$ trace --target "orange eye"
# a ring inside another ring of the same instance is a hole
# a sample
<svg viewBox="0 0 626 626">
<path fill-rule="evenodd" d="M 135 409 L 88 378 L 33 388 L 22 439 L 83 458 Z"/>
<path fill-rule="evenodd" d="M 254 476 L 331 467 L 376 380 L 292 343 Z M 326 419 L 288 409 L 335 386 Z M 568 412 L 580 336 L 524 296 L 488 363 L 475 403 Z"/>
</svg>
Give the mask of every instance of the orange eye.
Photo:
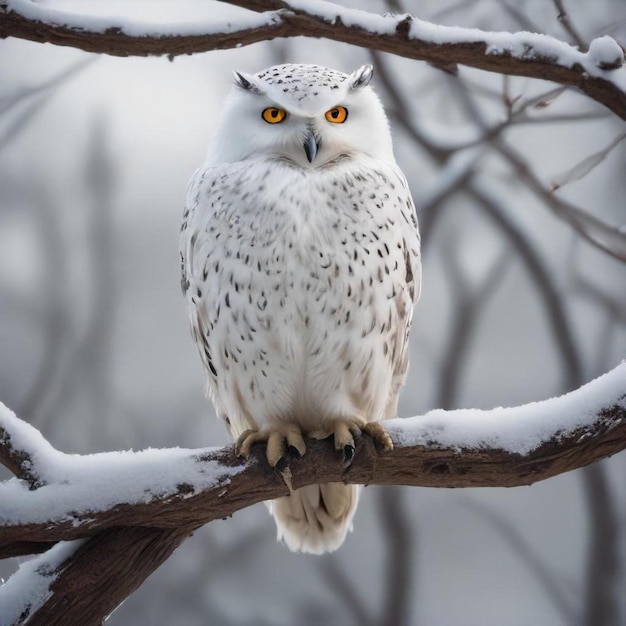
<svg viewBox="0 0 626 626">
<path fill-rule="evenodd" d="M 341 106 L 336 107 L 331 109 L 325 113 L 325 117 L 329 122 L 336 123 L 341 123 L 345 122 L 348 116 L 348 111 L 345 107 Z"/>
<path fill-rule="evenodd" d="M 286 117 L 286 111 L 282 109 L 274 107 L 270 107 L 263 110 L 262 114 L 262 118 L 267 122 L 271 124 L 275 124 L 283 121 Z"/>
</svg>

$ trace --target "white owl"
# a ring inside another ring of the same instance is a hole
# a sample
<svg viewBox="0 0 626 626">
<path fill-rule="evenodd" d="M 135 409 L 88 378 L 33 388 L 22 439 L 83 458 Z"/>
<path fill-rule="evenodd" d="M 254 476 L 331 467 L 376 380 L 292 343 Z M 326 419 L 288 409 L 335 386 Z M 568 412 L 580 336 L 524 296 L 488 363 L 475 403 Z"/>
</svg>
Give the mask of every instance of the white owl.
<svg viewBox="0 0 626 626">
<path fill-rule="evenodd" d="M 315 65 L 284 64 L 250 75 L 235 72 L 236 84 L 224 106 L 205 163 L 190 180 L 181 236 L 182 283 L 189 307 L 192 333 L 207 371 L 209 395 L 243 456 L 249 456 L 252 444 L 265 441 L 268 462 L 275 467 L 290 451 L 305 454 L 304 435 L 323 437 L 333 435 L 335 446 L 349 462 L 354 454 L 354 438 L 368 432 L 383 449 L 393 447 L 379 420 L 395 416 L 399 392 L 405 381 L 408 363 L 408 339 L 413 305 L 419 296 L 421 275 L 420 246 L 415 210 L 405 178 L 395 162 L 388 122 L 381 103 L 369 85 L 373 68 L 367 64 L 350 75 Z M 308 486 L 268 504 L 277 524 L 278 536 L 292 550 L 318 554 L 339 548 L 351 528 L 361 486 L 331 483 Z"/>
</svg>

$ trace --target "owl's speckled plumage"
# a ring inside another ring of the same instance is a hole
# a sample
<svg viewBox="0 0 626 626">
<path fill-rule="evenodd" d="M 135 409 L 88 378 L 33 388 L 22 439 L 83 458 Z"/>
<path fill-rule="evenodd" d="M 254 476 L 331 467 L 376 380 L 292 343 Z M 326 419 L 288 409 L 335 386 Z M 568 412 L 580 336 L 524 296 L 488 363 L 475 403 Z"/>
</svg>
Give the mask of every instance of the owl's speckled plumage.
<svg viewBox="0 0 626 626">
<path fill-rule="evenodd" d="M 181 237 L 182 283 L 189 305 L 192 332 L 207 371 L 210 398 L 235 439 L 248 430 L 286 433 L 292 426 L 306 434 L 338 436 L 337 423 L 363 426 L 395 415 L 399 392 L 405 380 L 408 363 L 408 339 L 413 305 L 420 293 L 420 245 L 414 208 L 405 178 L 395 163 L 387 121 L 380 101 L 368 85 L 372 67 L 366 66 L 349 75 L 318 66 L 285 64 L 267 69 L 253 76 L 239 74 L 211 144 L 207 163 L 195 173 L 189 187 Z M 340 484 L 312 485 L 270 503 L 280 535 L 291 549 L 317 553 L 337 549 L 350 528 L 359 495 L 359 487 Z M 279 107 L 287 112 L 284 122 L 269 125 L 260 114 L 268 107 Z M 331 123 L 324 114 L 335 106 L 343 106 L 349 112 L 344 124 Z"/>
</svg>

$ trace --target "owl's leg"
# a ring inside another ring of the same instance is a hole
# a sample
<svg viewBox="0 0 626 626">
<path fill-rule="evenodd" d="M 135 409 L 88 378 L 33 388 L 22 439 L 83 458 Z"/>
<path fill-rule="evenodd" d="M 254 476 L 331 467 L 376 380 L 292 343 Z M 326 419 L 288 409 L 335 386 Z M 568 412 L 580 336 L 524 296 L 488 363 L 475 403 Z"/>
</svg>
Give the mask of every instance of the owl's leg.
<svg viewBox="0 0 626 626">
<path fill-rule="evenodd" d="M 359 438 L 363 432 L 371 436 L 377 448 L 386 451 L 393 449 L 393 444 L 389 435 L 380 422 L 366 422 L 361 419 L 351 419 L 339 418 L 331 422 L 329 429 L 332 433 L 334 438 L 335 449 L 343 451 L 344 461 L 349 462 L 353 459 L 355 450 L 355 438 Z"/>
<path fill-rule="evenodd" d="M 247 430 L 242 433 L 237 440 L 236 445 L 236 451 L 238 455 L 246 458 L 250 457 L 252 446 L 257 443 L 266 443 L 266 457 L 268 462 L 271 467 L 276 467 L 282 459 L 286 458 L 289 449 L 294 449 L 300 456 L 304 455 L 306 448 L 302 432 L 299 426 L 292 424 L 279 424 L 270 428 L 257 430 Z"/>
</svg>

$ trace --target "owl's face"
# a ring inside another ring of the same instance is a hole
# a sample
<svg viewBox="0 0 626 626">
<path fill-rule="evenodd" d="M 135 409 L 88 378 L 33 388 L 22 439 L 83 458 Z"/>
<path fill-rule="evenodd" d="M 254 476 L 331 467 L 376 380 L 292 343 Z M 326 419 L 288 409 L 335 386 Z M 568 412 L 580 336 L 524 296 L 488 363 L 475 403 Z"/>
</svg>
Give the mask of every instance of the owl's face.
<svg viewBox="0 0 626 626">
<path fill-rule="evenodd" d="M 269 158 L 288 162 L 302 168 L 329 167 L 333 162 L 365 154 L 376 158 L 393 160 L 391 140 L 387 119 L 379 99 L 368 85 L 372 76 L 372 66 L 365 65 L 350 75 L 314 65 L 288 64 L 269 68 L 254 75 L 235 73 L 236 85 L 225 106 L 209 152 L 209 163 L 232 162 L 256 158 Z"/>
</svg>

